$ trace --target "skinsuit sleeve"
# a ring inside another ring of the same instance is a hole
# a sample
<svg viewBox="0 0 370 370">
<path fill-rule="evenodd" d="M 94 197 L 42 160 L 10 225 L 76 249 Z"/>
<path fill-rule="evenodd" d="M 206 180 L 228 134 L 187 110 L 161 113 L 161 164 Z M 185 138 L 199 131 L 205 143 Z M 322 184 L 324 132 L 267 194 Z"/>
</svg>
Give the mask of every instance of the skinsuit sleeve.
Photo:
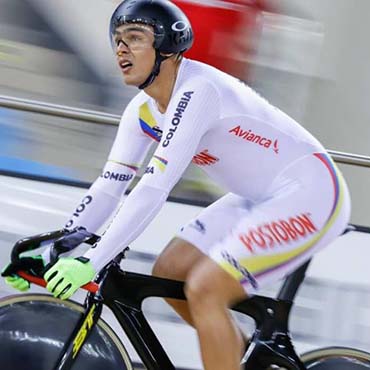
<svg viewBox="0 0 370 370">
<path fill-rule="evenodd" d="M 202 137 L 211 127 L 219 115 L 219 98 L 216 89 L 206 81 L 192 81 L 192 83 L 187 83 L 174 94 L 167 109 L 162 138 L 149 164 L 146 173 L 136 187 L 129 195 L 99 243 L 84 255 L 91 260 L 96 272 L 112 259 L 126 246 L 136 239 L 157 214 L 165 202 L 171 189 L 178 181 L 192 159 Z"/>
</svg>

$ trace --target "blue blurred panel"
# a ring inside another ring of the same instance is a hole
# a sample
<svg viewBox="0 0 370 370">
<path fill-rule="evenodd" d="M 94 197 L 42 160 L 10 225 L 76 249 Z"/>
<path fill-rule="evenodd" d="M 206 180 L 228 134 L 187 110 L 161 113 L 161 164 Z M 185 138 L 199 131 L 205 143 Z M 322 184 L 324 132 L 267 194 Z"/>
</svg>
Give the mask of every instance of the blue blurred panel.
<svg viewBox="0 0 370 370">
<path fill-rule="evenodd" d="M 33 145 L 31 140 L 25 139 L 29 133 L 29 126 L 31 125 L 25 118 L 26 113 L 5 109 L 0 109 L 0 171 L 26 175 L 38 176 L 55 179 L 72 181 L 78 179 L 78 172 L 72 168 L 52 164 L 52 158 L 48 157 L 43 161 L 32 159 L 28 159 L 27 157 L 37 152 L 38 148 Z M 50 163 L 45 163 L 47 161 Z"/>
<path fill-rule="evenodd" d="M 74 171 L 68 168 L 53 165 L 45 164 L 40 162 L 19 158 L 12 157 L 0 156 L 0 171 L 12 172 L 29 175 L 39 176 L 58 179 L 63 180 L 68 180 L 72 181 L 78 179 L 78 174 Z"/>
</svg>

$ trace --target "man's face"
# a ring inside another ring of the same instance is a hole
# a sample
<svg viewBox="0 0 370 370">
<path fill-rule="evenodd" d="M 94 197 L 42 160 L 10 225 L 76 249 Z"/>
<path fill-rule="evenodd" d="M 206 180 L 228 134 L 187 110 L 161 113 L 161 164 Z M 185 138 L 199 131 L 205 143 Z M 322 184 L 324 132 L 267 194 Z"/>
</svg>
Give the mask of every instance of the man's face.
<svg viewBox="0 0 370 370">
<path fill-rule="evenodd" d="M 152 27 L 141 24 L 128 23 L 117 27 L 114 36 L 114 44 L 116 48 L 117 61 L 123 74 L 125 83 L 128 85 L 138 86 L 143 83 L 151 72 L 153 68 L 155 60 L 155 50 L 153 46 L 154 40 L 154 35 Z"/>
</svg>

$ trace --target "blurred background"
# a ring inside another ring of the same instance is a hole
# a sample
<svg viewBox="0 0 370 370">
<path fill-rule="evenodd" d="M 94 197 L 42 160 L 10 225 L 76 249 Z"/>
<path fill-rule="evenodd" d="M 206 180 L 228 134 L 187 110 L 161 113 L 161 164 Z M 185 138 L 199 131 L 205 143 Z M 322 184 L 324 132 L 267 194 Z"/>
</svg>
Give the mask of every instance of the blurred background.
<svg viewBox="0 0 370 370">
<path fill-rule="evenodd" d="M 117 122 L 128 101 L 137 93 L 137 89 L 124 86 L 110 46 L 108 31 L 110 15 L 119 2 L 115 0 L 50 1 L 46 0 L 0 0 L 0 93 L 3 97 L 0 109 L 0 170 L 11 170 L 90 183 L 95 179 L 104 163 L 117 129 Z M 370 5 L 367 0 L 358 0 L 355 5 L 348 0 L 246 0 L 204 1 L 174 0 L 188 15 L 195 29 L 195 44 L 188 57 L 208 62 L 244 80 L 271 102 L 292 116 L 321 140 L 328 149 L 344 152 L 369 155 L 370 109 L 368 104 L 370 73 L 366 63 L 370 55 L 370 49 L 365 47 Z M 103 125 L 94 118 L 87 122 L 80 120 L 80 111 L 67 119 L 44 114 L 6 108 L 13 107 L 5 97 L 28 99 L 38 102 L 95 111 L 109 115 L 108 123 Z M 190 166 L 182 181 L 172 195 L 182 199 L 210 202 L 224 192 L 210 183 L 199 170 Z M 364 204 L 370 205 L 366 190 L 370 184 L 370 178 L 365 170 L 352 166 L 341 166 L 352 188 L 354 207 L 353 219 L 358 222 L 370 222 L 370 217 Z"/>
<path fill-rule="evenodd" d="M 48 227 L 59 228 L 83 192 L 100 173 L 116 133 L 119 117 L 138 89 L 124 86 L 110 46 L 108 27 L 111 14 L 119 2 L 115 0 L 0 0 L 0 168 L 2 192 L 0 199 L 0 234 L 3 247 L 30 231 L 45 231 L 45 217 L 49 215 Z M 367 64 L 370 57 L 367 36 L 370 31 L 370 2 L 366 0 L 207 0 L 200 1 L 174 0 L 190 17 L 195 31 L 195 46 L 186 56 L 210 63 L 246 82 L 272 103 L 293 117 L 316 136 L 331 151 L 363 156 L 362 165 L 338 164 L 349 182 L 353 203 L 352 222 L 370 226 L 370 171 L 368 158 L 370 154 L 370 69 Z M 296 317 L 296 334 L 307 341 L 322 343 L 307 328 L 326 329 L 323 342 L 366 347 L 370 340 L 369 333 L 370 320 L 353 321 L 349 316 L 350 310 L 357 310 L 357 319 L 370 311 L 370 295 L 369 280 L 364 281 L 361 276 L 344 289 L 322 278 L 325 266 L 314 280 L 308 280 L 306 291 L 311 306 L 302 311 L 302 321 Z M 193 205 L 206 205 L 223 194 L 223 190 L 212 183 L 196 168 L 190 165 L 182 180 L 172 192 L 172 199 Z M 43 216 L 17 223 L 17 217 L 4 221 L 8 204 L 17 203 L 19 212 L 31 212 L 59 192 L 72 195 L 56 217 L 52 208 L 62 207 L 56 201 L 41 211 Z M 345 307 L 341 313 L 332 311 L 323 316 L 321 303 L 324 295 L 336 307 Z M 165 320 L 175 316 L 161 306 L 151 312 Z M 336 338 L 329 334 L 339 321 L 344 325 Z M 43 182 L 14 182 L 14 176 L 37 179 Z M 137 265 L 148 271 L 155 255 Z M 64 184 L 65 188 L 45 187 L 48 182 Z M 351 245 L 346 253 L 356 254 Z"/>
</svg>

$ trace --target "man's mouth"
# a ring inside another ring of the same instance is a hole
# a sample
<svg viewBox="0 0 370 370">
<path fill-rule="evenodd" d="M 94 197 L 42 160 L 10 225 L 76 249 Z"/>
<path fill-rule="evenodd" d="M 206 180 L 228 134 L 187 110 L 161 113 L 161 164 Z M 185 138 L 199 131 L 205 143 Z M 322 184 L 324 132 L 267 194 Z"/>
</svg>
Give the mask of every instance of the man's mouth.
<svg viewBox="0 0 370 370">
<path fill-rule="evenodd" d="M 120 67 L 121 67 L 122 71 L 125 71 L 123 72 L 127 71 L 133 66 L 131 62 L 127 61 L 123 61 L 119 63 Z"/>
</svg>

